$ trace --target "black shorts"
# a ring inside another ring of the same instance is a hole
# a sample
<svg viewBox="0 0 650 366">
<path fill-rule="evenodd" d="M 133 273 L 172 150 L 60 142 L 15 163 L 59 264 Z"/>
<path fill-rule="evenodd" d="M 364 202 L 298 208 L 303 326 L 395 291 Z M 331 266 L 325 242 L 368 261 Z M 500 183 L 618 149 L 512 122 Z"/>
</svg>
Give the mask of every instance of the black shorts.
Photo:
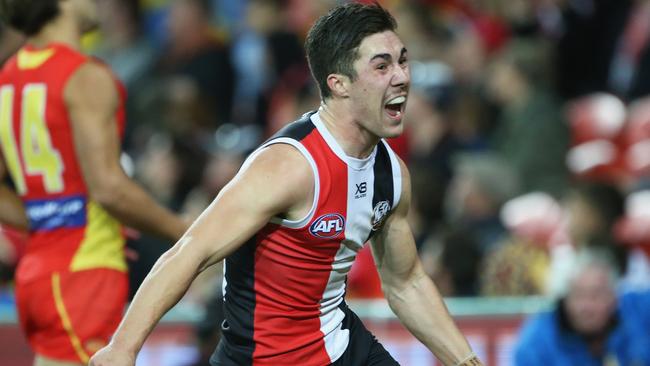
<svg viewBox="0 0 650 366">
<path fill-rule="evenodd" d="M 346 350 L 340 358 L 331 365 L 334 366 L 400 366 L 397 362 L 385 349 L 372 334 L 366 328 L 362 322 L 354 312 L 345 307 L 344 311 L 346 315 L 343 321 L 343 329 L 350 329 L 350 342 Z"/>
<path fill-rule="evenodd" d="M 350 340 L 347 348 L 338 360 L 331 364 L 331 366 L 400 366 L 397 362 L 365 327 L 359 317 L 342 303 L 341 308 L 345 314 L 342 324 L 342 328 L 350 330 Z M 227 355 L 232 353 L 232 348 L 226 345 L 223 337 L 217 349 L 211 358 L 210 363 L 214 366 L 245 366 L 235 362 Z M 230 352 L 224 348 L 231 348 Z M 247 351 L 252 353 L 252 350 Z"/>
</svg>

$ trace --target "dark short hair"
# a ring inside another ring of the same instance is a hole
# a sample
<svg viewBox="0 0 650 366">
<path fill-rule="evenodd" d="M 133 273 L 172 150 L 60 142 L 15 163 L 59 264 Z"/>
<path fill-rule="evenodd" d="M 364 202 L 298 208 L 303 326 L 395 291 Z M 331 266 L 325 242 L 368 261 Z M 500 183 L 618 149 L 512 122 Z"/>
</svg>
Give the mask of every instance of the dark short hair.
<svg viewBox="0 0 650 366">
<path fill-rule="evenodd" d="M 394 31 L 397 27 L 396 21 L 389 12 L 376 3 L 372 4 L 348 3 L 334 8 L 326 15 L 319 18 L 310 30 L 305 43 L 305 48 L 311 72 L 319 87 L 323 99 L 330 97 L 331 92 L 327 84 L 327 76 L 333 73 L 339 73 L 347 76 L 354 80 L 357 76 L 353 67 L 354 61 L 359 57 L 358 48 L 364 38 L 370 35 L 387 31 Z"/>
<path fill-rule="evenodd" d="M 59 4 L 59 0 L 0 0 L 0 15 L 3 21 L 12 27 L 28 36 L 35 35 L 49 22 L 58 16 L 60 12 Z"/>
</svg>

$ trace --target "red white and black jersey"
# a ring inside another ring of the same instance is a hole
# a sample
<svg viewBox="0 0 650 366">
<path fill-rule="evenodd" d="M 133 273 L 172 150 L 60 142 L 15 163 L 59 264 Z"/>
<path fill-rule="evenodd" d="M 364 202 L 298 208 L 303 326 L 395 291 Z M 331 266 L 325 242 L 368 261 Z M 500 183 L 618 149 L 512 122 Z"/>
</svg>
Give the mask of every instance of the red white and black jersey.
<svg viewBox="0 0 650 366">
<path fill-rule="evenodd" d="M 382 224 L 399 202 L 401 191 L 401 169 L 396 155 L 385 142 L 381 141 L 366 159 L 358 159 L 347 156 L 322 122 L 318 113 L 311 113 L 287 126 L 261 147 L 279 143 L 292 145 L 306 158 L 312 168 L 315 180 L 313 205 L 307 216 L 296 222 L 275 217 L 247 243 L 225 260 L 223 337 L 221 345 L 213 357 L 213 363 L 219 365 L 287 365 L 316 366 L 329 365 L 342 355 L 350 343 L 350 331 L 342 326 L 345 304 L 346 278 L 357 253 Z"/>
</svg>

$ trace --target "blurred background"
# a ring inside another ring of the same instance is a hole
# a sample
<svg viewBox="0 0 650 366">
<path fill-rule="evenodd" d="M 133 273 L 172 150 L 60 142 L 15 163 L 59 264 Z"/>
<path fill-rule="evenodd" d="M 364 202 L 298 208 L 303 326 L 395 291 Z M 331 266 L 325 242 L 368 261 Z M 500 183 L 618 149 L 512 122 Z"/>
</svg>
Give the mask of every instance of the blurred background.
<svg viewBox="0 0 650 366">
<path fill-rule="evenodd" d="M 412 81 L 404 135 L 389 142 L 411 168 L 414 202 L 410 218 L 421 259 L 477 352 L 490 365 L 514 365 L 515 350 L 522 341 L 521 326 L 531 314 L 556 309 L 576 285 L 575 262 L 585 248 L 607 253 L 618 276 L 611 286 L 617 296 L 650 288 L 650 0 L 384 0 L 379 2 L 398 19 L 398 32 L 409 52 Z M 101 19 L 100 29 L 84 38 L 85 50 L 108 63 L 128 88 L 128 124 L 124 147 L 124 167 L 162 203 L 193 218 L 201 212 L 238 169 L 246 155 L 278 129 L 319 105 L 318 91 L 309 73 L 302 45 L 312 22 L 341 0 L 99 0 Z M 216 268 L 201 276 L 181 303 L 168 315 L 150 339 L 140 357 L 139 365 L 204 365 L 219 337 L 221 268 Z M 433 356 L 400 326 L 384 302 L 368 247 L 360 253 L 348 281 L 348 301 L 402 365 L 436 365 Z M 22 234 L 5 227 L 0 233 L 0 364 L 7 366 L 29 365 L 32 358 L 16 324 L 12 291 L 12 272 L 24 246 Z M 131 232 L 128 251 L 131 268 L 132 293 L 169 243 Z M 20 36 L 0 24 L 0 64 L 24 42 Z"/>
</svg>

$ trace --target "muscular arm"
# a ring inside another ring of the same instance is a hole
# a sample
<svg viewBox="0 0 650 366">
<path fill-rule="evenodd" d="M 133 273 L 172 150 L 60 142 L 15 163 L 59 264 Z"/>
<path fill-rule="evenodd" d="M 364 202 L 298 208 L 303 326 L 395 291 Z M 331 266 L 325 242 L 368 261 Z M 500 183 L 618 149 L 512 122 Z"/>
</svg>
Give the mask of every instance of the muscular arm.
<svg viewBox="0 0 650 366">
<path fill-rule="evenodd" d="M 121 222 L 136 229 L 175 241 L 181 236 L 187 227 L 185 223 L 166 209 L 158 204 L 137 184 L 126 175 L 119 162 L 120 152 L 119 140 L 115 114 L 119 104 L 119 99 L 114 80 L 106 68 L 93 62 L 89 62 L 84 65 L 72 76 L 65 89 L 65 99 L 70 114 L 76 152 L 91 198 Z"/>
<path fill-rule="evenodd" d="M 207 267 L 220 261 L 244 243 L 268 222 L 270 218 L 281 213 L 286 213 L 291 218 L 306 214 L 312 193 L 313 176 L 307 162 L 295 148 L 285 145 L 274 145 L 263 150 L 223 189 L 212 203 L 199 217 L 176 245 L 159 259 L 140 287 L 122 322 L 108 347 L 98 353 L 90 363 L 95 366 L 132 366 L 136 355 L 148 335 L 165 312 L 169 310 L 183 295 L 194 278 Z"/>
<path fill-rule="evenodd" d="M 444 365 L 482 365 L 476 358 L 475 364 L 467 358 L 472 352 L 467 342 L 454 323 L 435 285 L 422 269 L 407 218 L 410 202 L 410 180 L 407 169 L 402 162 L 403 188 L 402 197 L 398 206 L 394 212 L 371 242 L 376 264 L 381 278 L 383 290 L 391 308 L 409 331 L 435 354 Z"/>
<path fill-rule="evenodd" d="M 0 154 L 0 223 L 8 225 L 21 230 L 29 230 L 29 224 L 22 201 L 14 191 L 4 184 L 4 180 L 6 179 L 6 167 L 1 151 Z"/>
</svg>

